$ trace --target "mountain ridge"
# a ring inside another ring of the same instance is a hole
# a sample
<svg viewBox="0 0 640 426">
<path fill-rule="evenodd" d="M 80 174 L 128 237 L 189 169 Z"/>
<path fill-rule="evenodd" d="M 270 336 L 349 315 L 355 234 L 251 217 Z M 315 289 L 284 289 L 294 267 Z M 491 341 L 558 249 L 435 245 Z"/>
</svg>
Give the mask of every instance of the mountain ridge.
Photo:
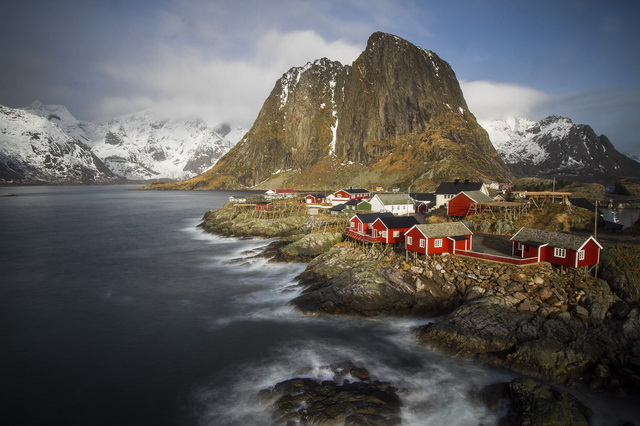
<svg viewBox="0 0 640 426">
<path fill-rule="evenodd" d="M 529 120 L 523 117 L 511 117 L 501 120 L 488 121 L 483 119 L 479 121 L 488 133 L 493 144 L 505 162 L 517 177 L 542 177 L 563 176 L 585 178 L 589 177 L 595 180 L 611 180 L 615 178 L 640 176 L 640 163 L 617 151 L 613 145 L 605 135 L 597 135 L 589 125 L 573 123 L 571 119 L 559 116 L 550 116 L 538 121 Z"/>
<path fill-rule="evenodd" d="M 35 100 L 29 107 L 17 109 L 1 106 L 0 114 L 2 137 L 0 147 L 0 183 L 8 184 L 63 183 L 107 183 L 156 179 L 183 179 L 195 176 L 209 168 L 241 138 L 245 131 L 240 128 L 231 129 L 228 123 L 211 125 L 199 118 L 187 118 L 159 119 L 149 110 L 117 117 L 106 123 L 100 124 L 78 121 L 63 105 L 45 105 Z M 48 135 L 36 144 L 33 134 Z M 57 164 L 58 173 L 52 174 L 52 160 Z M 85 167 L 85 172 L 71 170 Z M 65 177 L 64 168 L 70 173 Z"/>
</svg>

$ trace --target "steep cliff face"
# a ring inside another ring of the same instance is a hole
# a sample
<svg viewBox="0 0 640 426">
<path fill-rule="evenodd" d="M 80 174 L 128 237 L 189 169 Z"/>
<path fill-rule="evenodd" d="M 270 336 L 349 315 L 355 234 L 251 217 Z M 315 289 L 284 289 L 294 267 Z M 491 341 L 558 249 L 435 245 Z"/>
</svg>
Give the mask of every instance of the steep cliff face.
<svg viewBox="0 0 640 426">
<path fill-rule="evenodd" d="M 512 176 L 491 144 L 487 134 L 469 111 L 454 73 L 449 65 L 435 54 L 390 34 L 373 33 L 364 52 L 349 66 L 323 59 L 289 71 L 280 78 L 264 104 L 252 128 L 241 142 L 222 158 L 213 169 L 200 176 L 180 184 L 182 188 L 225 188 L 286 186 L 310 188 L 326 186 L 357 185 L 432 187 L 440 179 L 465 178 L 503 181 Z"/>
</svg>

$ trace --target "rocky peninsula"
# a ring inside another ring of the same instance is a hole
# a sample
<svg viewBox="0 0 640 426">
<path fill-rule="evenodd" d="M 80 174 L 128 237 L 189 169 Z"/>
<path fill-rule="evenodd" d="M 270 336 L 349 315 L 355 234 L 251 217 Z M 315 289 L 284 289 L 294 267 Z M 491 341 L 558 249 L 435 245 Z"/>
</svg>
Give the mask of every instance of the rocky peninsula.
<svg viewBox="0 0 640 426">
<path fill-rule="evenodd" d="M 598 278 L 581 270 L 555 267 L 545 263 L 525 266 L 516 266 L 467 258 L 455 255 L 417 256 L 389 246 L 372 247 L 341 240 L 346 218 L 311 216 L 282 212 L 277 220 L 267 215 L 258 218 L 255 212 L 225 206 L 221 209 L 207 212 L 201 227 L 210 232 L 226 235 L 278 238 L 269 248 L 269 255 L 275 261 L 309 261 L 307 268 L 298 278 L 303 291 L 291 304 L 308 315 L 389 316 L 440 317 L 437 321 L 429 321 L 414 330 L 415 338 L 426 347 L 456 356 L 471 358 L 483 363 L 505 367 L 526 376 L 502 387 L 498 393 L 509 400 L 511 419 L 527 417 L 523 406 L 540 408 L 531 416 L 572 416 L 575 424 L 589 424 L 590 412 L 567 393 L 552 389 L 538 380 L 594 391 L 609 390 L 636 394 L 640 387 L 640 246 L 619 246 L 604 248 Z M 279 387 L 287 390 L 290 385 L 317 388 L 309 383 L 290 384 Z M 279 419 L 288 418 L 281 408 L 275 407 Z M 524 404 L 522 394 L 535 399 Z M 373 422 L 352 424 L 385 424 Z M 492 393 L 497 389 L 481 391 Z"/>
</svg>

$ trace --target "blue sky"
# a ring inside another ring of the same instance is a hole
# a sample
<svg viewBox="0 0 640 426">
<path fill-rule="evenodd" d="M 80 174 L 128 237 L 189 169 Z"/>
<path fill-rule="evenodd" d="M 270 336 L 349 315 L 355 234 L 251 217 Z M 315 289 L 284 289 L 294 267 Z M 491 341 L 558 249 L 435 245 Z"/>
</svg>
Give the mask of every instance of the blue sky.
<svg viewBox="0 0 640 426">
<path fill-rule="evenodd" d="M 201 115 L 213 122 L 230 121 L 233 126 L 250 127 L 275 82 L 288 69 L 325 56 L 349 65 L 362 51 L 370 34 L 376 31 L 390 32 L 426 49 L 432 50 L 454 68 L 472 112 L 480 119 L 493 119 L 511 115 L 538 120 L 553 114 L 570 118 L 577 123 L 591 125 L 598 134 L 606 134 L 621 152 L 640 154 L 640 4 L 634 0 L 558 0 L 554 1 L 450 0 L 446 1 L 374 0 L 157 0 L 153 1 L 87 0 L 24 0 L 4 5 L 0 30 L 0 105 L 22 108 L 37 99 L 46 104 L 64 104 L 79 120 L 100 121 L 151 107 L 167 114 Z"/>
</svg>

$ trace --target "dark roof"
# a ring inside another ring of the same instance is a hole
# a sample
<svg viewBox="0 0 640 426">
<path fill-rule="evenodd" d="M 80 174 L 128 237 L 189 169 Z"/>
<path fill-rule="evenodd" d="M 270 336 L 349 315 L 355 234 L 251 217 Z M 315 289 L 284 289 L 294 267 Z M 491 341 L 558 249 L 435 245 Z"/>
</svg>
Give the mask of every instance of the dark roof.
<svg viewBox="0 0 640 426">
<path fill-rule="evenodd" d="M 553 247 L 563 248 L 577 251 L 592 237 L 588 236 L 581 236 L 565 233 L 540 230 L 522 227 L 511 239 L 511 240 L 525 243 L 533 245 L 536 243 L 548 244 Z"/>
<path fill-rule="evenodd" d="M 419 223 L 415 217 L 411 216 L 394 216 L 390 217 L 383 217 L 379 219 L 386 227 L 390 229 L 405 228 L 409 228 Z"/>
<path fill-rule="evenodd" d="M 332 207 L 327 210 L 334 211 L 341 211 L 345 209 L 345 204 L 339 204 L 337 205 Z"/>
<path fill-rule="evenodd" d="M 349 205 L 357 205 L 364 201 L 363 200 L 357 199 L 352 199 L 354 200 L 350 200 L 342 204 Z"/>
<path fill-rule="evenodd" d="M 470 182 L 464 181 L 462 182 L 444 182 L 439 185 L 435 192 L 437 194 L 457 194 L 462 191 L 480 191 L 483 185 L 483 182 Z"/>
<path fill-rule="evenodd" d="M 342 191 L 344 191 L 350 194 L 369 193 L 370 192 L 364 189 L 354 188 L 349 188 L 347 189 L 342 189 Z M 336 192 L 338 192 L 337 190 Z"/>
<path fill-rule="evenodd" d="M 436 194 L 434 193 L 409 193 L 410 197 L 414 199 L 415 201 L 430 202 L 435 202 L 436 200 Z"/>
<path fill-rule="evenodd" d="M 315 198 L 325 198 L 325 195 L 321 194 L 309 194 L 304 197 L 306 197 L 311 196 Z"/>
<path fill-rule="evenodd" d="M 593 211 L 595 210 L 595 205 L 591 202 L 585 198 L 569 198 L 570 203 L 575 206 L 578 207 Z"/>
<path fill-rule="evenodd" d="M 383 212 L 381 213 L 366 213 L 358 214 L 354 215 L 356 216 L 364 223 L 371 223 L 375 221 L 376 219 L 386 217 L 394 217 L 393 213 L 389 212 Z"/>
</svg>

